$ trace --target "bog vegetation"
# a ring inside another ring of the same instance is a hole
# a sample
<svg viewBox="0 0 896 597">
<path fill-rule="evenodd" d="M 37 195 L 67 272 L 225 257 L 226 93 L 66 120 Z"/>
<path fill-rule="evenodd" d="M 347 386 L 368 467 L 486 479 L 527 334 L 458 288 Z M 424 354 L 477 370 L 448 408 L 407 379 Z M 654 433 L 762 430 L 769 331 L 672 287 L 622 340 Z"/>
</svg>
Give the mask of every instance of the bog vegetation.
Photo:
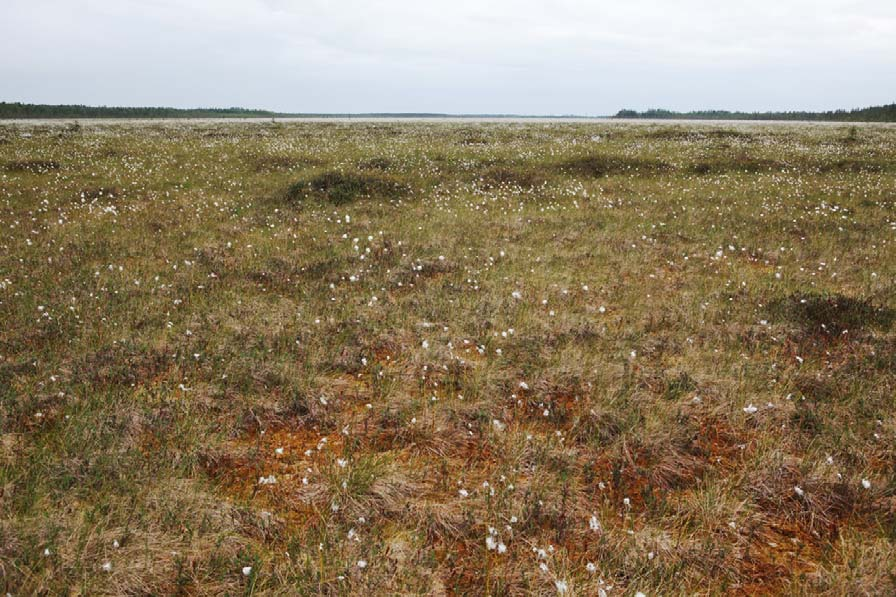
<svg viewBox="0 0 896 597">
<path fill-rule="evenodd" d="M 896 129 L 886 127 L 709 125 L 373 123 L 42 125 L 0 127 L 0 590 L 14 594 L 357 594 L 513 595 L 892 594 L 896 591 L 896 246 Z"/>
</svg>

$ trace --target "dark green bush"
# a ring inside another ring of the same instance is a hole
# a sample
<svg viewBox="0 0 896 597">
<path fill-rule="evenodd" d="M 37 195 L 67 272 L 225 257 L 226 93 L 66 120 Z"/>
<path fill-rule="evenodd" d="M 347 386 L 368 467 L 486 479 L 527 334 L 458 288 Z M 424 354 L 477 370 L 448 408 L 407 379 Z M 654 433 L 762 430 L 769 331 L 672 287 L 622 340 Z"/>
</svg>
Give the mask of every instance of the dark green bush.
<svg viewBox="0 0 896 597">
<path fill-rule="evenodd" d="M 363 198 L 379 198 L 390 199 L 399 198 L 407 194 L 409 189 L 407 185 L 392 178 L 381 175 L 346 173 L 331 171 L 316 176 L 310 179 L 296 182 L 289 187 L 286 192 L 287 200 L 294 202 L 313 197 L 324 199 L 336 205 L 341 205 L 351 203 Z"/>
</svg>

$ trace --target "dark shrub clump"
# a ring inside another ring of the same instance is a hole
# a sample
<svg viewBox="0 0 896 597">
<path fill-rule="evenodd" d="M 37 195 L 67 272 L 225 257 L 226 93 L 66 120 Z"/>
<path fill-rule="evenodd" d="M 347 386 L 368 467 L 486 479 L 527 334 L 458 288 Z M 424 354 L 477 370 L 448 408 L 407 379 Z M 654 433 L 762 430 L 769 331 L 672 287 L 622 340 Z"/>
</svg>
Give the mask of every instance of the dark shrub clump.
<svg viewBox="0 0 896 597">
<path fill-rule="evenodd" d="M 362 198 L 380 198 L 391 199 L 403 197 L 409 190 L 406 185 L 386 176 L 365 174 L 343 173 L 331 171 L 293 184 L 286 190 L 286 198 L 290 201 L 300 201 L 306 198 L 316 196 L 327 200 L 336 205 L 348 204 Z"/>
<path fill-rule="evenodd" d="M 59 169 L 62 165 L 58 162 L 49 160 L 23 160 L 10 162 L 6 164 L 6 170 L 10 172 L 20 172 L 43 173 Z"/>
<path fill-rule="evenodd" d="M 516 187 L 529 188 L 537 186 L 545 182 L 546 178 L 537 168 L 526 169 L 525 167 L 508 167 L 498 166 L 490 169 L 484 172 L 479 179 L 482 187 L 486 188 L 507 187 Z"/>
<path fill-rule="evenodd" d="M 739 154 L 728 157 L 705 161 L 698 162 L 692 165 L 688 168 L 691 173 L 700 175 L 705 174 L 750 173 L 770 172 L 780 170 L 784 167 L 784 164 L 773 160 L 755 157 L 743 154 Z"/>
<path fill-rule="evenodd" d="M 771 314 L 800 328 L 805 334 L 812 335 L 818 334 L 837 335 L 849 330 L 860 330 L 866 328 L 888 329 L 896 319 L 896 311 L 887 307 L 877 306 L 867 299 L 858 299 L 839 294 L 797 293 L 769 303 L 769 309 Z"/>
<path fill-rule="evenodd" d="M 560 172 L 571 174 L 596 178 L 611 175 L 633 173 L 657 173 L 672 170 L 670 164 L 659 160 L 643 158 L 637 158 L 622 156 L 592 155 L 569 159 L 559 164 Z"/>
</svg>

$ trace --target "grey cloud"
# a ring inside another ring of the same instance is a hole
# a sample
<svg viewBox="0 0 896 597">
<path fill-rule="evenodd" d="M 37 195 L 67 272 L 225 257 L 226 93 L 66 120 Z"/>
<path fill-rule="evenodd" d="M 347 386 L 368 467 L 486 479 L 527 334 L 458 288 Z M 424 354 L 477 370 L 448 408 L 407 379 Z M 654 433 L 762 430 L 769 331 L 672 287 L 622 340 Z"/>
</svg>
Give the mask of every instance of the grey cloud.
<svg viewBox="0 0 896 597">
<path fill-rule="evenodd" d="M 622 2 L 432 0 L 428 1 L 156 0 L 74 0 L 6 0 L 0 25 L 0 100 L 129 105 L 219 106 L 240 105 L 295 111 L 415 111 L 607 114 L 623 107 L 770 109 L 813 109 L 857 106 L 896 101 L 896 4 L 888 0 L 756 0 L 750 3 L 722 3 L 705 0 L 629 0 Z"/>
</svg>

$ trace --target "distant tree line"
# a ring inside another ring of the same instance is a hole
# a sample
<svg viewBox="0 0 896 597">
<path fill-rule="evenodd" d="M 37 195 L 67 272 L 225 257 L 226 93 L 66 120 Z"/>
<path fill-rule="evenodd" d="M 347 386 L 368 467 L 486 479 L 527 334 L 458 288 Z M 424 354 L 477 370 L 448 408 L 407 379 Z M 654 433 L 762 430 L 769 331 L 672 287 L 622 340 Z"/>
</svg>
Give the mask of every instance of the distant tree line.
<svg viewBox="0 0 896 597">
<path fill-rule="evenodd" d="M 525 118 L 527 115 L 505 114 L 474 114 L 454 115 L 446 113 L 416 112 L 389 113 L 385 112 L 357 113 L 286 113 L 237 107 L 225 108 L 204 108 L 184 109 L 164 107 L 116 107 L 76 105 L 54 105 L 0 102 L 0 119 L 41 119 L 142 118 L 270 118 L 274 117 L 357 118 L 383 117 L 388 118 L 431 118 L 456 117 L 479 118 L 483 117 L 498 118 Z"/>
<path fill-rule="evenodd" d="M 471 114 L 455 115 L 443 113 L 359 113 L 355 114 L 287 113 L 237 107 L 223 108 L 196 108 L 186 109 L 166 107 L 119 107 L 72 105 L 55 105 L 0 102 L 0 119 L 79 119 L 102 118 L 150 119 L 157 118 L 259 118 L 292 117 L 340 118 L 355 117 L 392 117 L 437 118 L 441 117 L 496 118 L 524 118 L 537 116 L 509 114 Z M 887 105 L 857 109 L 820 112 L 793 111 L 789 112 L 742 112 L 719 110 L 706 110 L 686 112 L 678 112 L 661 109 L 641 111 L 622 109 L 613 117 L 623 119 L 762 120 L 788 120 L 862 122 L 896 122 L 896 103 Z"/>
<path fill-rule="evenodd" d="M 840 110 L 820 112 L 791 111 L 785 112 L 736 112 L 720 110 L 708 110 L 685 112 L 678 112 L 660 109 L 652 109 L 640 112 L 626 109 L 619 111 L 613 118 L 628 119 L 683 119 L 706 120 L 772 120 L 817 121 L 867 122 L 896 122 L 896 103 L 886 105 L 848 110 Z"/>
<path fill-rule="evenodd" d="M 97 107 L 81 105 L 52 105 L 0 102 L 0 119 L 12 119 L 121 118 L 216 118 L 239 117 L 274 117 L 281 114 L 265 110 L 246 109 L 237 107 L 227 108 L 206 108 L 184 109 L 161 107 Z"/>
</svg>

